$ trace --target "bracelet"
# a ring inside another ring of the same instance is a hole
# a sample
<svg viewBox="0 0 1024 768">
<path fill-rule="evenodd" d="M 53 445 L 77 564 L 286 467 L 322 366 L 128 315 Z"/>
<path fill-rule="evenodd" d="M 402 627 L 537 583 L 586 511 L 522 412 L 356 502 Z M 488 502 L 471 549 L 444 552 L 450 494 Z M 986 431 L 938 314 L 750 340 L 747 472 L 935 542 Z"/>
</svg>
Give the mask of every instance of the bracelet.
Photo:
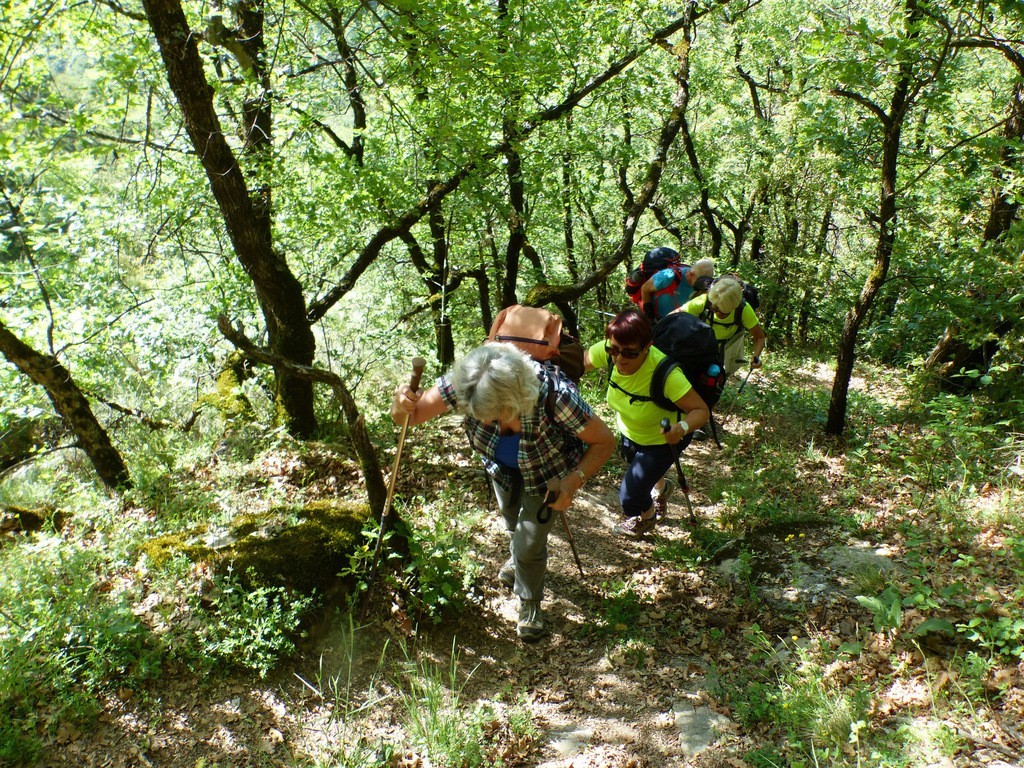
<svg viewBox="0 0 1024 768">
<path fill-rule="evenodd" d="M 756 355 L 752 357 L 752 362 L 756 363 L 760 363 L 760 355 Z"/>
<path fill-rule="evenodd" d="M 581 469 L 577 467 L 575 470 L 575 474 L 580 478 L 581 484 L 586 482 L 587 478 L 586 473 Z"/>
<path fill-rule="evenodd" d="M 683 437 L 690 431 L 690 426 L 688 421 L 682 420 L 680 423 L 683 428 Z"/>
</svg>

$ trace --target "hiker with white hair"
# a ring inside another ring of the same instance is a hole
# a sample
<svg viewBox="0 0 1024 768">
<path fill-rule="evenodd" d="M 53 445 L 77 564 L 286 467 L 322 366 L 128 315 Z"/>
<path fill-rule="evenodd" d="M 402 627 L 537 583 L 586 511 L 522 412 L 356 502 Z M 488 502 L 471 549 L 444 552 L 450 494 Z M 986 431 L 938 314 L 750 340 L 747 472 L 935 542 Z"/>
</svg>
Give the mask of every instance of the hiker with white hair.
<svg viewBox="0 0 1024 768">
<path fill-rule="evenodd" d="M 582 398 L 570 379 L 535 361 L 511 343 L 488 343 L 467 353 L 427 391 L 413 390 L 407 382 L 397 386 L 390 411 L 395 423 L 421 424 L 453 409 L 464 416 L 463 425 L 473 450 L 480 455 L 492 482 L 501 515 L 511 538 L 509 557 L 497 577 L 521 599 L 516 634 L 526 642 L 538 641 L 547 631 L 541 610 L 548 556 L 547 540 L 555 516 L 568 509 L 584 482 L 598 472 L 615 450 L 615 436 Z M 546 500 L 549 480 L 558 484 L 558 497 L 553 501 Z"/>
<path fill-rule="evenodd" d="M 760 368 L 766 341 L 766 335 L 754 310 L 744 299 L 742 284 L 736 278 L 723 276 L 714 281 L 706 294 L 692 299 L 676 311 L 683 311 L 699 317 L 711 326 L 719 343 L 722 364 L 727 376 L 739 370 L 745 336 L 749 333 L 753 343 L 750 365 L 752 369 Z"/>
</svg>

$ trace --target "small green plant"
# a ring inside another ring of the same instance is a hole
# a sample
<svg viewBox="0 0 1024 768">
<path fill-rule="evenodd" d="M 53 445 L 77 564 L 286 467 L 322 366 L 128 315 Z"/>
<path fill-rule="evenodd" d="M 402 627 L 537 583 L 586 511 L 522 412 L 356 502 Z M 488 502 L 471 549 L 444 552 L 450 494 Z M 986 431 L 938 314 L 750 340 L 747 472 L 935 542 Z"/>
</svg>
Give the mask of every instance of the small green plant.
<svg viewBox="0 0 1024 768">
<path fill-rule="evenodd" d="M 533 719 L 533 713 L 527 702 L 521 698 L 517 705 L 509 710 L 507 719 L 510 733 L 519 742 L 529 741 L 534 743 L 540 739 L 541 733 Z"/>
<path fill-rule="evenodd" d="M 859 594 L 880 594 L 886 587 L 891 577 L 891 572 L 876 565 L 865 564 L 854 569 L 851 574 L 853 584 Z"/>
<path fill-rule="evenodd" d="M 263 678 L 285 657 L 295 651 L 294 638 L 299 632 L 302 618 L 315 602 L 315 596 L 294 595 L 284 587 L 255 584 L 255 573 L 250 569 L 247 585 L 230 568 L 227 574 L 212 576 L 213 586 L 206 595 L 193 597 L 190 608 L 195 614 L 202 617 L 193 630 L 193 639 L 182 646 L 182 654 L 204 664 L 213 660 L 253 670 Z"/>
<path fill-rule="evenodd" d="M 781 765 L 812 764 L 838 764 L 853 742 L 859 747 L 860 732 L 868 718 L 869 693 L 855 686 L 839 687 L 825 683 L 822 671 L 829 658 L 820 658 L 815 654 L 824 652 L 824 646 L 805 648 L 787 643 L 784 652 L 776 649 L 760 628 L 755 625 L 745 635 L 751 646 L 751 672 L 747 678 L 733 681 L 730 697 L 739 720 L 749 726 L 767 723 L 779 729 L 787 745 L 809 762 L 794 762 L 797 756 L 791 754 Z M 759 765 L 771 765 L 775 754 L 770 750 L 759 754 Z"/>
<path fill-rule="evenodd" d="M 963 623 L 957 624 L 957 629 L 969 640 L 984 650 L 991 656 L 1004 656 L 1024 661 L 1024 616 L 1018 615 L 1000 616 L 993 618 L 976 616 Z"/>
<path fill-rule="evenodd" d="M 876 632 L 896 630 L 902 625 L 903 615 L 902 594 L 893 586 L 888 586 L 879 596 L 869 596 L 857 595 L 856 601 L 873 613 L 873 625 Z"/>
<path fill-rule="evenodd" d="M 424 506 L 423 499 L 418 498 L 403 506 L 406 514 L 401 517 L 394 531 L 386 532 L 381 548 L 384 562 L 378 564 L 380 572 L 393 579 L 392 584 L 406 596 L 411 613 L 419 619 L 437 621 L 448 611 L 457 609 L 481 567 L 471 559 L 468 528 L 479 516 L 479 511 L 465 509 L 465 502 L 456 500 L 450 491 L 431 506 Z M 353 604 L 367 588 L 367 577 L 372 565 L 379 535 L 377 520 L 370 519 L 362 532 L 362 537 L 350 553 L 348 565 L 341 569 L 341 575 L 354 581 Z M 404 536 L 408 544 L 408 555 L 400 555 L 391 543 L 396 535 Z M 417 509 L 415 515 L 410 512 L 414 503 Z M 405 520 L 415 520 L 415 524 L 406 524 Z"/>
<path fill-rule="evenodd" d="M 39 751 L 38 729 L 62 720 L 87 721 L 98 713 L 97 693 L 118 686 L 138 686 L 160 674 L 162 645 L 132 612 L 133 591 L 114 589 L 115 569 L 99 550 L 82 548 L 55 538 L 44 537 L 0 550 L 0 754 L 0 760 L 24 761 Z"/>
<path fill-rule="evenodd" d="M 615 582 L 610 584 L 606 584 L 604 589 L 606 596 L 603 602 L 603 614 L 599 626 L 603 632 L 613 634 L 627 634 L 636 627 L 638 619 L 642 613 L 644 606 L 644 599 L 636 589 L 628 582 Z"/>
</svg>

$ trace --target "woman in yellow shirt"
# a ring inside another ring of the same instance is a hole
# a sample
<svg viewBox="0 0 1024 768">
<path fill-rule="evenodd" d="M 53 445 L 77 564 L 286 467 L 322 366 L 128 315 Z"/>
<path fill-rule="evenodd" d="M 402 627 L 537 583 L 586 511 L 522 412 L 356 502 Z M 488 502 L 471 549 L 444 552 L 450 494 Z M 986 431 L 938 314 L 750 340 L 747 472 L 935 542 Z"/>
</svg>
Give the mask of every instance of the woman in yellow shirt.
<svg viewBox="0 0 1024 768">
<path fill-rule="evenodd" d="M 708 421 L 709 409 L 679 368 L 672 369 L 665 383 L 665 395 L 685 414 L 685 418 L 675 421 L 676 413 L 659 407 L 651 399 L 651 383 L 656 366 L 666 355 L 652 345 L 653 329 L 649 320 L 641 311 L 632 308 L 619 313 L 606 327 L 605 338 L 585 351 L 584 360 L 586 370 L 605 367 L 612 361 L 607 401 L 616 415 L 616 421 L 621 434 L 620 451 L 629 465 L 620 483 L 620 502 L 626 519 L 615 526 L 615 532 L 639 537 L 653 530 L 657 524 L 656 505 L 652 495 L 656 486 L 663 488 L 663 478 L 681 451 L 692 440 L 692 433 Z M 674 422 L 668 432 L 662 432 L 661 421 L 668 417 Z M 659 494 L 663 512 L 665 494 Z"/>
<path fill-rule="evenodd" d="M 728 377 L 738 369 L 745 335 L 748 331 L 753 341 L 751 368 L 761 368 L 761 357 L 766 341 L 766 335 L 752 307 L 743 301 L 743 288 L 738 280 L 728 277 L 721 277 L 713 283 L 707 293 L 692 299 L 675 311 L 684 311 L 701 318 L 711 326 L 719 343 L 723 367 Z"/>
</svg>

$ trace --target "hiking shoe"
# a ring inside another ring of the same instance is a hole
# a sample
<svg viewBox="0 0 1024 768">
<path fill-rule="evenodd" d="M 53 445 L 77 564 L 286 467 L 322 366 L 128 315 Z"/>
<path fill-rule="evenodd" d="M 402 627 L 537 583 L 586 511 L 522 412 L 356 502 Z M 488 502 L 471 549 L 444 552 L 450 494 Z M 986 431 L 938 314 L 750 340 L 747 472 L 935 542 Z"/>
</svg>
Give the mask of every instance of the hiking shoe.
<svg viewBox="0 0 1024 768">
<path fill-rule="evenodd" d="M 516 629 L 518 636 L 525 642 L 535 642 L 546 634 L 540 606 L 540 601 L 524 599 L 520 601 L 519 616 Z"/>
<path fill-rule="evenodd" d="M 614 526 L 614 532 L 623 535 L 638 537 L 642 536 L 654 530 L 657 524 L 657 514 L 648 519 L 644 519 L 640 516 L 630 517 Z"/>
<path fill-rule="evenodd" d="M 500 583 L 509 589 L 513 589 L 515 582 L 515 566 L 513 558 L 510 556 L 504 564 L 500 567 L 498 574 L 498 579 Z"/>
<path fill-rule="evenodd" d="M 655 517 L 660 520 L 665 517 L 667 512 L 668 498 L 674 489 L 674 485 L 672 479 L 665 479 L 662 490 L 654 499 Z"/>
</svg>

